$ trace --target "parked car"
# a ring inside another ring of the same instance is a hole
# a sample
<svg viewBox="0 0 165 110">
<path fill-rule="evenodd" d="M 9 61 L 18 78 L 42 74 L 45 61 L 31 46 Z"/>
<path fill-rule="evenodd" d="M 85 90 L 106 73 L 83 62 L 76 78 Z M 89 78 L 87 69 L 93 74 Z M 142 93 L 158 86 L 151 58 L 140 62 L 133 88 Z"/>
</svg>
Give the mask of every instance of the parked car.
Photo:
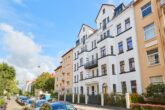
<svg viewBox="0 0 165 110">
<path fill-rule="evenodd" d="M 37 101 L 33 101 L 30 107 L 30 109 L 35 110 L 39 110 L 42 105 L 48 102 L 45 100 L 35 100 Z"/>
<path fill-rule="evenodd" d="M 18 96 L 16 100 L 19 104 L 24 105 L 29 98 L 24 96 L 19 96 L 19 98 Z"/>
<path fill-rule="evenodd" d="M 77 110 L 74 106 L 68 103 L 64 102 L 56 102 L 54 103 L 47 103 L 42 105 L 40 109 L 41 110 Z"/>
<path fill-rule="evenodd" d="M 53 98 L 52 98 L 47 101 L 50 103 L 52 103 L 57 101 L 57 99 Z"/>
<path fill-rule="evenodd" d="M 21 98 L 21 102 L 20 103 L 21 105 L 25 105 L 25 104 L 28 100 L 30 98 L 27 97 L 23 97 L 25 98 Z"/>
<path fill-rule="evenodd" d="M 35 102 L 35 99 L 31 99 L 27 100 L 27 102 L 25 104 L 25 108 L 30 108 L 31 105 L 34 100 Z"/>
</svg>

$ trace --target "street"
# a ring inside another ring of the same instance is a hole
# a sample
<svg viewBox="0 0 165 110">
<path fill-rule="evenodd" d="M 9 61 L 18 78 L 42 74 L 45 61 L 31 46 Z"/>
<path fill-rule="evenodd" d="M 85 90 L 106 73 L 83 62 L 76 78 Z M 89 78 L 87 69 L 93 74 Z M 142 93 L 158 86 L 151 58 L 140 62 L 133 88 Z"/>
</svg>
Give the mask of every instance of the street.
<svg viewBox="0 0 165 110">
<path fill-rule="evenodd" d="M 74 104 L 74 108 L 75 107 L 79 110 L 127 110 L 125 109 L 116 107 L 102 108 L 98 107 L 100 106 L 92 106 L 80 105 Z M 23 108 L 23 106 L 22 106 L 17 103 L 16 103 L 15 99 L 10 99 L 12 100 L 8 101 L 7 110 L 22 110 Z"/>
<path fill-rule="evenodd" d="M 12 100 L 8 101 L 7 110 L 22 110 L 23 107 L 21 106 L 17 103 L 16 103 L 15 99 L 10 99 Z"/>
</svg>

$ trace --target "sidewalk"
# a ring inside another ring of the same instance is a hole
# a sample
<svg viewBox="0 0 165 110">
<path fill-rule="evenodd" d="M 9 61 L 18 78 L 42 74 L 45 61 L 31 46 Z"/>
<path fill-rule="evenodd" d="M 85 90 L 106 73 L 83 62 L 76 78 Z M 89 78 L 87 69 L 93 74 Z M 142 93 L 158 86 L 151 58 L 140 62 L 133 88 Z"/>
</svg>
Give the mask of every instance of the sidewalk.
<svg viewBox="0 0 165 110">
<path fill-rule="evenodd" d="M 125 108 L 117 107 L 107 106 L 101 107 L 103 106 L 95 105 L 91 105 L 77 104 L 73 104 L 74 106 L 75 107 L 79 110 L 128 110 Z"/>
<path fill-rule="evenodd" d="M 17 103 L 16 103 L 15 99 L 11 99 L 13 100 L 8 101 L 7 110 L 23 110 L 22 107 L 23 106 L 21 106 Z"/>
</svg>

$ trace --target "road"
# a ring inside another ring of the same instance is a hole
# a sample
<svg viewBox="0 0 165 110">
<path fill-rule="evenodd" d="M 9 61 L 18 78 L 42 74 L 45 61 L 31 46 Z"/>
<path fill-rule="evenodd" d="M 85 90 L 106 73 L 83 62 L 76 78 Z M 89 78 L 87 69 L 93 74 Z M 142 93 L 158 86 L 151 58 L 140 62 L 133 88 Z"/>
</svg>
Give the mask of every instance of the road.
<svg viewBox="0 0 165 110">
<path fill-rule="evenodd" d="M 8 101 L 7 110 L 22 110 L 23 107 L 21 106 L 17 103 L 16 103 L 15 99 L 10 99 L 12 100 Z"/>
</svg>

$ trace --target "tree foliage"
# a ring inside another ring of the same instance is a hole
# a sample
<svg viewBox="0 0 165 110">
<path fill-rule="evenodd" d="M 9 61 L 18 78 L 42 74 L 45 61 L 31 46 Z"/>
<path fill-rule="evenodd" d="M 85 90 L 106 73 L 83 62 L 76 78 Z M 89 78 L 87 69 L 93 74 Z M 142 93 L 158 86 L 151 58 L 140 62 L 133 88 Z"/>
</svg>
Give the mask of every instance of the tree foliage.
<svg viewBox="0 0 165 110">
<path fill-rule="evenodd" d="M 7 64 L 3 63 L 4 64 L 0 64 L 0 95 L 3 95 L 5 89 L 8 93 L 9 94 L 13 94 L 16 89 L 17 89 L 18 81 L 14 80 L 16 79 L 16 73 L 14 67 L 8 66 Z"/>
<path fill-rule="evenodd" d="M 35 84 L 35 88 L 38 89 L 45 91 L 51 92 L 54 88 L 54 77 L 53 77 L 48 73 L 44 73 L 42 74 L 36 79 Z"/>
</svg>

